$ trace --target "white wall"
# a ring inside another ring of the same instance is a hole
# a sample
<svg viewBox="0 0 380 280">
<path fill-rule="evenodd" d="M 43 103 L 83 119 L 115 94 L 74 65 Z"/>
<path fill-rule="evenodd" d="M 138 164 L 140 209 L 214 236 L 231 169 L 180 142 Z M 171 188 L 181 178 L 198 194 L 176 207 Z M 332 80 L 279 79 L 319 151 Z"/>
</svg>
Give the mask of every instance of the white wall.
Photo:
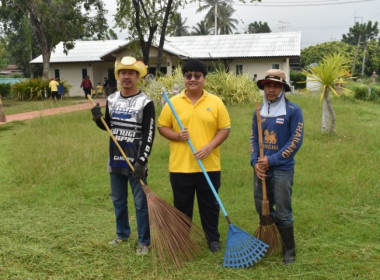
<svg viewBox="0 0 380 280">
<path fill-rule="evenodd" d="M 261 79 L 265 77 L 265 72 L 270 69 L 272 69 L 272 64 L 279 64 L 279 68 L 284 71 L 286 76 L 287 82 L 289 82 L 290 73 L 289 58 L 258 58 L 256 59 L 235 59 L 229 64 L 230 68 L 230 72 L 235 73 L 236 65 L 243 64 L 243 74 L 246 74 L 253 78 L 254 74 L 257 74 L 257 79 Z"/>
<path fill-rule="evenodd" d="M 103 83 L 104 77 L 108 76 L 108 69 L 114 67 L 114 63 L 110 62 L 98 62 L 94 63 L 60 63 L 62 64 L 51 63 L 50 68 L 50 76 L 53 78 L 55 69 L 59 69 L 60 75 L 60 80 L 65 80 L 68 84 L 72 86 L 69 93 L 69 96 L 84 96 L 83 90 L 79 87 L 82 81 L 82 69 L 86 68 L 88 76 L 89 76 L 93 86 L 95 89 L 98 82 Z"/>
<path fill-rule="evenodd" d="M 95 89 L 98 82 L 103 82 L 104 77 L 108 76 L 108 69 L 112 69 L 114 66 L 114 62 L 96 62 L 94 63 L 51 63 L 50 68 L 50 76 L 54 77 L 54 69 L 59 69 L 60 73 L 60 78 L 72 86 L 69 93 L 69 96 L 84 96 L 83 90 L 80 86 L 82 79 L 82 69 L 85 68 Z M 243 65 L 243 74 L 246 74 L 252 78 L 254 74 L 258 75 L 257 79 L 263 79 L 266 71 L 272 68 L 272 64 L 279 64 L 280 69 L 284 71 L 287 78 L 287 82 L 289 82 L 290 67 L 289 66 L 289 59 L 285 58 L 259 58 L 257 59 L 237 59 L 233 60 L 229 63 L 230 71 L 231 73 L 235 73 L 236 65 Z M 177 57 L 166 55 L 163 58 L 163 64 L 168 67 L 168 74 L 171 73 L 172 66 L 178 66 L 179 60 Z M 124 56 L 131 55 L 131 51 L 126 50 L 118 55 L 115 59 L 120 59 Z M 150 64 L 155 66 L 155 59 L 151 59 Z"/>
</svg>

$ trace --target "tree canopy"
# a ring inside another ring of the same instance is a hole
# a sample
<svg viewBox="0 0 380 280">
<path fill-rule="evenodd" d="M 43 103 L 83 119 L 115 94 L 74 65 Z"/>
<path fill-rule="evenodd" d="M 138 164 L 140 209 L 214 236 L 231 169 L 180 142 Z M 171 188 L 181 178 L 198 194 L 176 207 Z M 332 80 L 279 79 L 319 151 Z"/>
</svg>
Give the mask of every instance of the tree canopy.
<svg viewBox="0 0 380 280">
<path fill-rule="evenodd" d="M 333 41 L 335 42 L 328 42 L 309 47 L 301 50 L 301 59 L 300 64 L 301 68 L 305 68 L 313 63 L 318 63 L 324 59 L 328 55 L 336 54 L 340 54 L 344 55 L 352 60 L 354 56 L 355 49 L 354 46 L 347 44 L 348 43 Z"/>
<path fill-rule="evenodd" d="M 174 12 L 170 18 L 170 24 L 168 27 L 168 34 L 171 36 L 184 36 L 189 35 L 189 30 L 188 32 L 189 26 L 186 25 L 187 18 L 183 19 L 181 14 L 177 12 Z"/>
<path fill-rule="evenodd" d="M 19 34 L 26 34 L 23 30 L 25 27 L 24 20 L 27 20 L 33 37 L 35 37 L 43 58 L 43 77 L 48 79 L 49 71 L 49 66 L 51 53 L 54 48 L 59 42 L 63 41 L 66 52 L 74 47 L 73 41 L 77 39 L 89 38 L 95 34 L 97 39 L 103 39 L 105 31 L 107 30 L 107 22 L 105 18 L 105 12 L 103 0 L 38 0 L 34 1 L 16 0 L 1 0 L 0 11 L 0 18 L 3 23 L 3 30 L 6 35 Z"/>
<path fill-rule="evenodd" d="M 166 1 L 152 0 L 117 0 L 118 7 L 115 20 L 118 27 L 128 29 L 130 37 L 130 39 L 139 41 L 143 58 L 143 62 L 147 65 L 149 65 L 149 52 L 157 31 L 160 35 L 156 68 L 159 71 L 161 63 L 163 47 L 170 16 L 177 8 L 181 3 L 181 1 L 165 0 Z"/>
<path fill-rule="evenodd" d="M 349 28 L 349 33 L 345 34 L 342 35 L 342 41 L 351 45 L 357 45 L 359 41 L 361 42 L 365 42 L 368 40 L 375 38 L 379 33 L 378 26 L 378 22 L 373 23 L 372 25 L 372 21 L 368 21 L 368 23 L 362 23 L 356 22 L 354 26 Z"/>
<path fill-rule="evenodd" d="M 271 31 L 271 29 L 269 27 L 267 22 L 263 22 L 259 21 L 260 22 L 255 21 L 255 22 L 249 24 L 247 33 L 251 34 L 260 33 L 270 33 Z"/>
</svg>

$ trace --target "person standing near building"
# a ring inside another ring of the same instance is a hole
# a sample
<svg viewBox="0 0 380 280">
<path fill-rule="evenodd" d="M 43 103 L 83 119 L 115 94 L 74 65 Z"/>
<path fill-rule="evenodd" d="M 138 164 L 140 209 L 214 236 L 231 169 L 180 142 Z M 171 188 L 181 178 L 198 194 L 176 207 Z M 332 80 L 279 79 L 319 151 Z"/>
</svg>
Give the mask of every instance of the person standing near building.
<svg viewBox="0 0 380 280">
<path fill-rule="evenodd" d="M 107 77 L 104 77 L 103 86 L 104 94 L 106 97 L 110 95 L 110 85 L 109 81 Z"/>
<path fill-rule="evenodd" d="M 96 90 L 96 97 L 102 97 L 103 95 L 104 88 L 103 87 L 101 82 L 100 81 L 97 85 Z"/>
<path fill-rule="evenodd" d="M 140 183 L 140 178 L 146 185 L 147 181 L 147 168 L 148 158 L 152 149 L 153 142 L 155 134 L 155 110 L 153 100 L 137 88 L 137 84 L 138 80 L 147 74 L 147 68 L 143 62 L 139 61 L 132 57 L 127 57 L 115 62 L 115 78 L 120 82 L 121 90 L 110 95 L 107 99 L 106 105 L 105 120 L 118 142 L 133 165 L 134 171 L 131 170 L 119 150 L 110 138 L 108 170 L 110 174 L 111 190 L 111 196 L 114 206 L 116 222 L 116 238 L 111 241 L 110 244 L 117 244 L 126 241 L 129 237 L 131 232 L 128 215 L 128 183 L 131 185 L 136 213 L 138 238 L 137 254 L 144 254 L 148 253 L 150 242 L 149 222 L 147 200 L 144 192 Z M 97 105 L 91 109 L 93 118 L 99 128 L 106 129 L 101 121 L 102 114 L 101 108 Z"/>
<path fill-rule="evenodd" d="M 296 253 L 294 237 L 292 203 L 292 188 L 293 182 L 295 161 L 294 157 L 303 143 L 304 123 L 301 107 L 289 101 L 285 97 L 285 93 L 291 90 L 286 80 L 285 73 L 277 68 L 266 71 L 265 78 L 257 81 L 258 88 L 264 90 L 264 103 L 260 111 L 261 118 L 264 149 L 264 157 L 260 159 L 257 119 L 256 111 L 253 116 L 251 137 L 250 141 L 251 145 L 251 165 L 254 169 L 254 201 L 256 209 L 261 219 L 262 203 L 262 180 L 266 180 L 267 194 L 270 206 L 270 212 L 278 228 L 283 240 L 283 263 L 287 265 L 293 263 L 295 259 Z"/>
<path fill-rule="evenodd" d="M 59 82 L 58 82 L 53 78 L 51 78 L 51 81 L 49 83 L 49 87 L 51 92 L 51 96 L 54 101 L 57 99 L 61 98 L 60 97 L 58 93 L 58 88 Z"/>
<path fill-rule="evenodd" d="M 228 136 L 230 131 L 230 120 L 228 112 L 221 99 L 203 89 L 207 73 L 207 68 L 203 62 L 196 60 L 190 60 L 184 64 L 182 71 L 186 88 L 179 94 L 172 97 L 171 101 L 186 130 L 182 130 L 176 121 L 168 104 L 165 104 L 158 121 L 158 127 L 159 133 L 170 141 L 169 169 L 175 207 L 192 219 L 195 195 L 197 195 L 198 206 L 202 225 L 211 252 L 214 253 L 220 250 L 220 235 L 218 230 L 219 214 L 219 206 L 203 173 L 196 160 L 201 160 L 217 192 L 221 184 L 221 168 L 219 147 Z M 190 138 L 196 150 L 193 154 L 186 140 Z"/>
<path fill-rule="evenodd" d="M 80 87 L 83 89 L 85 98 L 87 99 L 87 95 L 91 95 L 93 87 L 93 86 L 90 79 L 89 80 L 89 76 L 86 76 L 82 81 Z"/>
</svg>

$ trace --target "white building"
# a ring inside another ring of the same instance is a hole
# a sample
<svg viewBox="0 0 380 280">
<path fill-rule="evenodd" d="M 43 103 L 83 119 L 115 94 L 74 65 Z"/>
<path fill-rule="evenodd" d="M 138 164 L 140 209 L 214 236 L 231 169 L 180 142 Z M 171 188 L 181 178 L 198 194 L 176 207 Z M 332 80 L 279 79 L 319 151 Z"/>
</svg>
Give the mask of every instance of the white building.
<svg viewBox="0 0 380 280">
<path fill-rule="evenodd" d="M 291 66 L 298 66 L 301 49 L 301 32 L 282 32 L 277 33 L 240 34 L 230 35 L 187 36 L 177 37 L 166 37 L 163 55 L 161 72 L 171 74 L 174 68 L 180 67 L 182 61 L 191 58 L 200 59 L 209 65 L 213 63 L 223 63 L 229 72 L 237 74 L 247 74 L 252 77 L 256 73 L 258 79 L 263 78 L 265 73 L 268 69 L 275 68 L 283 70 L 289 79 Z M 114 81 L 114 64 L 115 60 L 127 55 L 135 56 L 138 60 L 142 60 L 140 49 L 137 41 L 113 40 L 105 41 L 75 41 L 75 47 L 65 55 L 63 48 L 63 42 L 59 43 L 51 54 L 50 65 L 50 77 L 64 79 L 71 85 L 70 96 L 83 96 L 80 84 L 84 76 L 89 75 L 94 87 L 106 77 L 111 81 Z M 153 45 L 150 51 L 149 72 L 155 72 L 157 52 L 157 45 Z M 42 64 L 42 55 L 30 61 L 33 64 Z"/>
</svg>

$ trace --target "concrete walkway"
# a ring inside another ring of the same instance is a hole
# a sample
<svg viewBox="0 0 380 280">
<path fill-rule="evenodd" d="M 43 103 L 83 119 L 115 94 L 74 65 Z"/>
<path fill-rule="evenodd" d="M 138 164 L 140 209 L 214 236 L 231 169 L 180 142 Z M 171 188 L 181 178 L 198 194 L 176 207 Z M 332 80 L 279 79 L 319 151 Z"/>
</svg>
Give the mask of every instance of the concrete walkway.
<svg viewBox="0 0 380 280">
<path fill-rule="evenodd" d="M 10 122 L 15 121 L 24 121 L 35 118 L 42 117 L 59 114 L 65 113 L 82 110 L 89 110 L 92 108 L 92 104 L 89 102 L 85 102 L 75 105 L 46 109 L 38 111 L 35 111 L 22 113 L 10 115 L 6 115 L 6 122 L 0 122 L 0 125 Z M 106 103 L 106 99 L 97 99 L 93 101 L 100 104 L 100 107 L 104 107 Z"/>
</svg>

